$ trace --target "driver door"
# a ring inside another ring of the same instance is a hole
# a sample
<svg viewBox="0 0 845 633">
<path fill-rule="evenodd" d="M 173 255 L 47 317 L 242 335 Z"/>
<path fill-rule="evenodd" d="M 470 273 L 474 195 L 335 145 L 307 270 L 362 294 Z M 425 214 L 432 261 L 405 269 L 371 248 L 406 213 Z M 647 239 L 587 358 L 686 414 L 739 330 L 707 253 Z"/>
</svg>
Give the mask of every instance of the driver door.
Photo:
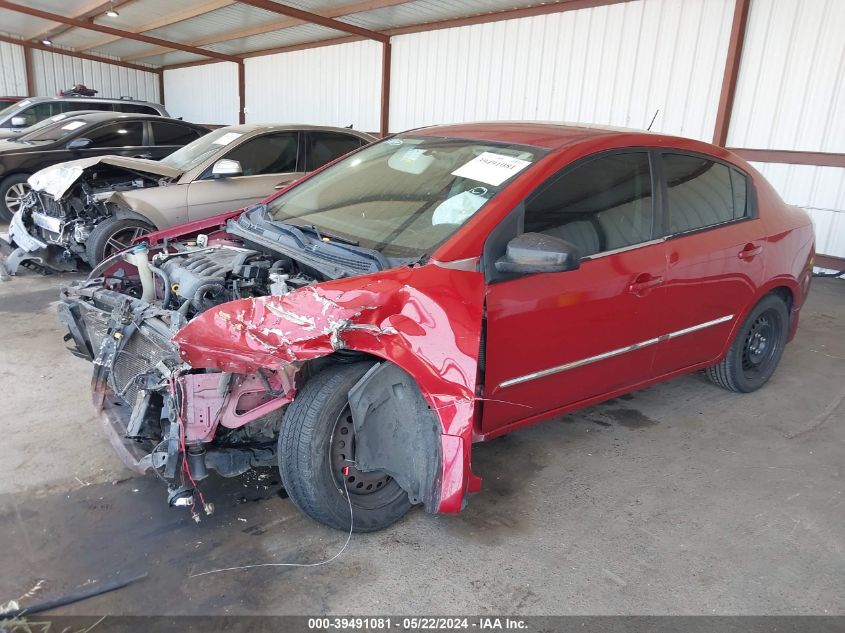
<svg viewBox="0 0 845 633">
<path fill-rule="evenodd" d="M 216 159 L 227 159 L 239 161 L 243 175 L 217 178 L 212 174 L 213 165 L 188 186 L 188 216 L 191 221 L 201 219 L 254 204 L 274 193 L 275 189 L 301 177 L 304 172 L 304 161 L 300 159 L 299 131 L 270 133 L 250 138 Z"/>
<path fill-rule="evenodd" d="M 661 331 L 666 265 L 663 240 L 655 240 L 655 199 L 650 154 L 645 151 L 608 153 L 558 172 L 525 200 L 524 231 L 551 235 L 575 244 L 583 258 L 578 269 L 564 272 L 529 274 L 490 283 L 487 294 L 487 335 L 482 434 L 498 433 L 603 394 L 630 387 L 651 377 L 657 339 Z"/>
</svg>

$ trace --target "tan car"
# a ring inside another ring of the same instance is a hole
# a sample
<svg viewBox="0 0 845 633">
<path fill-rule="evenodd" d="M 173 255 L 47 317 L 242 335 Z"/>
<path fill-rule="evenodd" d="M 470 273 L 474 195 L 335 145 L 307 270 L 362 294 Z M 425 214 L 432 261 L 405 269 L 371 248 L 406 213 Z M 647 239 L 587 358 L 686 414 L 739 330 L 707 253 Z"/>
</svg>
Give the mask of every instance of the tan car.
<svg viewBox="0 0 845 633">
<path fill-rule="evenodd" d="M 9 238 L 16 250 L 9 256 L 6 265 L 12 274 L 23 261 L 63 270 L 72 269 L 78 256 L 93 266 L 112 253 L 129 245 L 132 240 L 148 232 L 200 219 L 255 203 L 308 172 L 375 140 L 372 136 L 351 129 L 297 125 L 272 125 L 251 124 L 219 128 L 158 161 L 118 156 L 106 156 L 66 162 L 37 171 L 28 181 L 33 191 L 11 222 Z"/>
</svg>

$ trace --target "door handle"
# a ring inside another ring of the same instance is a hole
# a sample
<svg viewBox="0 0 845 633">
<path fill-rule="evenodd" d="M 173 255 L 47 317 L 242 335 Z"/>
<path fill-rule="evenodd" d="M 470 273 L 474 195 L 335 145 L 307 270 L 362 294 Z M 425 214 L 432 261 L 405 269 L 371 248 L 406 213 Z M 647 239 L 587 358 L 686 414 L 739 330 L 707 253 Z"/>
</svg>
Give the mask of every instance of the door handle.
<svg viewBox="0 0 845 633">
<path fill-rule="evenodd" d="M 277 190 L 283 189 L 292 183 L 284 182 L 284 183 L 280 183 L 276 185 L 275 185 L 274 189 Z"/>
<path fill-rule="evenodd" d="M 137 154 L 133 156 L 133 158 L 146 159 L 152 158 L 150 153 L 143 153 L 141 154 Z"/>
<path fill-rule="evenodd" d="M 749 260 L 760 254 L 763 250 L 763 245 L 755 245 L 749 242 L 738 254 L 738 258 L 742 260 Z"/>
<path fill-rule="evenodd" d="M 638 294 L 663 284 L 664 280 L 662 276 L 653 276 L 648 273 L 644 273 L 637 276 L 635 280 L 628 286 L 628 291 L 632 293 Z"/>
</svg>

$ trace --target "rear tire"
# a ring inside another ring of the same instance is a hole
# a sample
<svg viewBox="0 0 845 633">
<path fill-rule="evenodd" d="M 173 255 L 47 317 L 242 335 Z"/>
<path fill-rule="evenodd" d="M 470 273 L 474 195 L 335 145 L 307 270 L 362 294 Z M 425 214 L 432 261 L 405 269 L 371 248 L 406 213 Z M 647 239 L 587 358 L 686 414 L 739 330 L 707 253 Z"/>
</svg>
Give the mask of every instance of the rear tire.
<svg viewBox="0 0 845 633">
<path fill-rule="evenodd" d="M 413 507 L 406 493 L 393 478 L 380 471 L 360 472 L 354 466 L 354 430 L 347 398 L 349 391 L 371 367 L 371 362 L 327 366 L 306 383 L 286 410 L 278 442 L 279 468 L 284 487 L 293 503 L 315 521 L 339 530 L 349 530 L 351 501 L 354 532 L 367 532 L 380 530 L 396 522 Z M 345 476 L 340 470 L 345 464 L 351 469 Z"/>
<path fill-rule="evenodd" d="M 747 393 L 757 390 L 769 380 L 778 366 L 787 340 L 789 317 L 788 309 L 784 301 L 776 295 L 767 295 L 753 309 L 739 330 L 726 356 L 717 364 L 706 369 L 707 377 L 718 386 L 734 392 Z"/>
<path fill-rule="evenodd" d="M 12 217 L 21 207 L 24 198 L 31 190 L 27 182 L 30 174 L 14 174 L 0 181 L 0 220 L 7 222 L 11 221 Z"/>
<path fill-rule="evenodd" d="M 154 231 L 155 227 L 148 222 L 137 218 L 125 218 L 109 217 L 101 222 L 93 229 L 86 242 L 86 261 L 93 267 L 113 254 L 129 247 L 134 239 Z"/>
</svg>

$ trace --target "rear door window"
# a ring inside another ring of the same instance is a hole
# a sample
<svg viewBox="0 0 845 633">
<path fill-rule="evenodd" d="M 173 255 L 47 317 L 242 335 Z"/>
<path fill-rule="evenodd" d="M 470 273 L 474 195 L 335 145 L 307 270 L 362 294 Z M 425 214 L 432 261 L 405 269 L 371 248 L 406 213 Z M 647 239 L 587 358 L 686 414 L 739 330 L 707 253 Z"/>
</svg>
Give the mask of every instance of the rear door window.
<svg viewBox="0 0 845 633">
<path fill-rule="evenodd" d="M 566 171 L 562 175 L 554 177 L 526 200 L 524 231 L 551 235 L 567 241 L 577 247 L 583 257 L 651 241 L 654 230 L 654 203 L 649 155 L 645 152 L 631 152 L 600 157 Z"/>
<path fill-rule="evenodd" d="M 170 122 L 151 121 L 155 146 L 182 146 L 187 144 L 200 137 L 200 132 L 195 129 L 188 126 Z"/>
<path fill-rule="evenodd" d="M 328 132 L 307 132 L 306 151 L 307 160 L 305 171 L 312 171 L 360 147 L 364 142 L 357 136 L 340 133 Z"/>
<path fill-rule="evenodd" d="M 747 177 L 739 171 L 724 164 L 699 156 L 666 153 L 662 155 L 663 169 L 667 190 L 668 235 L 676 234 L 714 226 L 746 217 L 748 213 L 747 194 Z"/>
<path fill-rule="evenodd" d="M 267 134 L 250 139 L 228 153 L 224 158 L 240 161 L 243 175 L 247 176 L 295 172 L 297 171 L 298 153 L 298 132 L 284 132 Z"/>
<path fill-rule="evenodd" d="M 96 148 L 111 147 L 120 147 L 143 146 L 143 124 L 140 122 L 118 122 L 108 124 L 91 131 L 87 136 L 92 142 L 92 147 Z"/>
<path fill-rule="evenodd" d="M 67 101 L 63 103 L 63 111 L 83 111 L 87 110 L 108 111 L 114 111 L 111 103 L 94 101 L 89 102 L 81 101 Z"/>
<path fill-rule="evenodd" d="M 115 105 L 115 109 L 120 112 L 129 113 L 159 115 L 160 113 L 154 108 L 149 106 L 130 103 L 119 103 Z"/>
</svg>

